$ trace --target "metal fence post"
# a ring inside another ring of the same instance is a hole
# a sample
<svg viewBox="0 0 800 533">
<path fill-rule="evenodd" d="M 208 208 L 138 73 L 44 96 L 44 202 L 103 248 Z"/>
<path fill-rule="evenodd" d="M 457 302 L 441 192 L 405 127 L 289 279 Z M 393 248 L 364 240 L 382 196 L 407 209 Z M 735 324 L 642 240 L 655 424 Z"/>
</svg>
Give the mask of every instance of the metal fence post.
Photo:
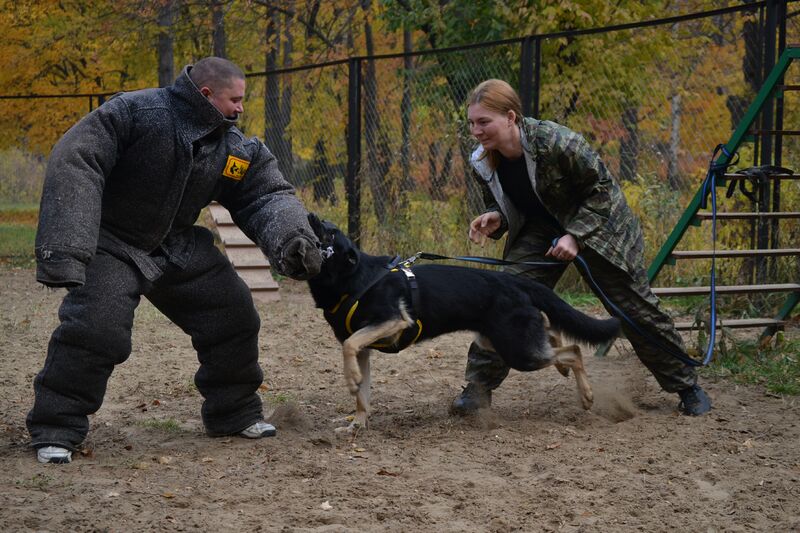
<svg viewBox="0 0 800 533">
<path fill-rule="evenodd" d="M 521 99 L 522 111 L 523 116 L 531 116 L 531 102 L 533 79 L 533 44 L 531 36 L 526 36 L 521 44 L 520 59 L 520 85 L 519 90 Z"/>
<path fill-rule="evenodd" d="M 348 215 L 348 235 L 354 242 L 358 243 L 360 232 L 360 203 L 361 193 L 359 176 L 361 164 L 361 58 L 351 58 L 348 63 L 348 108 L 347 145 L 348 156 L 347 167 L 347 174 L 345 184 Z"/>
<path fill-rule="evenodd" d="M 541 38 L 536 36 L 528 36 L 523 41 L 521 45 L 520 62 L 520 93 L 523 116 L 539 117 L 540 97 L 541 59 Z"/>
<path fill-rule="evenodd" d="M 540 113 L 541 75 L 541 49 L 542 39 L 538 37 L 535 39 L 534 54 L 535 63 L 534 74 L 534 87 L 532 116 L 539 118 Z"/>
</svg>

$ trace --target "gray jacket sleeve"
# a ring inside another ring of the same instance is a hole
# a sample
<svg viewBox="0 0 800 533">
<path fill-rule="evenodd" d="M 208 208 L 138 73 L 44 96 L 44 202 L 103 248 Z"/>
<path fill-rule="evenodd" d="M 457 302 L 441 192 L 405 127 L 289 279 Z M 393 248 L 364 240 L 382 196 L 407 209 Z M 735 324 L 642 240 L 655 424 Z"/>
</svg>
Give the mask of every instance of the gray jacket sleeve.
<svg viewBox="0 0 800 533">
<path fill-rule="evenodd" d="M 499 212 L 501 221 L 500 225 L 496 231 L 489 235 L 492 240 L 499 240 L 508 230 L 508 220 L 494 197 L 485 180 L 481 178 L 476 170 L 472 168 L 471 173 L 472 177 L 477 183 L 481 191 L 484 207 L 482 214 L 493 212 Z"/>
<path fill-rule="evenodd" d="M 296 195 L 293 186 L 286 181 L 278 168 L 277 160 L 262 142 L 253 138 L 247 141 L 246 146 L 252 155 L 249 167 L 244 178 L 235 188 L 225 193 L 220 199 L 220 203 L 229 210 L 234 221 L 250 239 L 254 241 L 269 259 L 271 264 L 281 273 L 289 273 L 283 255 L 285 245 L 297 236 L 306 239 L 318 249 L 319 242 L 308 222 L 308 212 Z"/>
<path fill-rule="evenodd" d="M 113 98 L 78 122 L 57 142 L 50 156 L 46 171 L 35 248 L 37 264 L 37 281 L 49 286 L 58 287 L 83 285 L 85 279 L 85 268 L 96 251 L 101 215 L 101 204 L 105 182 L 117 159 L 120 147 L 124 145 L 129 127 L 129 113 L 122 98 Z"/>
</svg>

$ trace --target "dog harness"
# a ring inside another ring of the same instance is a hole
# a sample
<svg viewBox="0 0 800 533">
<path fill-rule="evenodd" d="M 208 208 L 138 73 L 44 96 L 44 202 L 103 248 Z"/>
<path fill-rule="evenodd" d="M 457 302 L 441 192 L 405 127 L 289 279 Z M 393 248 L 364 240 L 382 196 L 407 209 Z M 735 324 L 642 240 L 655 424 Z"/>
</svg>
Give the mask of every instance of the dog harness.
<svg viewBox="0 0 800 533">
<path fill-rule="evenodd" d="M 406 279 L 410 295 L 412 318 L 414 322 L 411 326 L 403 330 L 395 340 L 388 338 L 379 340 L 367 347 L 386 353 L 398 353 L 412 344 L 420 337 L 423 328 L 422 323 L 417 317 L 419 313 L 419 290 L 416 278 L 407 263 L 398 263 L 399 257 L 387 266 L 387 270 L 379 275 L 360 295 L 352 296 L 346 293 L 334 307 L 323 312 L 325 318 L 334 331 L 338 338 L 346 338 L 353 334 L 353 330 L 351 324 L 356 313 L 359 303 L 358 299 L 376 283 L 386 275 L 400 271 Z"/>
</svg>

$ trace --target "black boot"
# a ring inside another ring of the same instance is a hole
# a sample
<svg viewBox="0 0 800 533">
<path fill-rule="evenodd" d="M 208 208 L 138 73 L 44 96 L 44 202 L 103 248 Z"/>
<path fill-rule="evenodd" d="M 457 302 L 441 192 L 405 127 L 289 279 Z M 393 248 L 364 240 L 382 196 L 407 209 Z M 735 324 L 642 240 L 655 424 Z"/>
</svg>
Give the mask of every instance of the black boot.
<svg viewBox="0 0 800 533">
<path fill-rule="evenodd" d="M 452 403 L 450 409 L 450 413 L 454 415 L 463 416 L 474 414 L 480 409 L 491 407 L 491 390 L 474 383 L 469 383 L 463 389 L 461 393 Z"/>
<path fill-rule="evenodd" d="M 712 407 L 710 399 L 703 389 L 698 385 L 694 385 L 678 392 L 681 400 L 679 408 L 683 414 L 690 416 L 699 416 L 709 411 Z"/>
</svg>

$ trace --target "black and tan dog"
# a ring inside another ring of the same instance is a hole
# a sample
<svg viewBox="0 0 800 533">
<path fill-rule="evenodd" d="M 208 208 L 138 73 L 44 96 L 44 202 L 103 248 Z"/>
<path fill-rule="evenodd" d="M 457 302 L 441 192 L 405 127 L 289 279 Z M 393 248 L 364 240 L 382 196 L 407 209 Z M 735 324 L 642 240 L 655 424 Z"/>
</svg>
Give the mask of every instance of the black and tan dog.
<svg viewBox="0 0 800 533">
<path fill-rule="evenodd" d="M 320 274 L 308 281 L 316 306 L 323 309 L 326 318 L 343 347 L 344 373 L 347 387 L 356 397 L 356 414 L 348 430 L 367 426 L 370 392 L 369 349 L 396 353 L 414 342 L 454 331 L 469 330 L 476 333 L 479 346 L 495 350 L 508 366 L 519 371 L 533 371 L 553 365 L 564 375 L 573 369 L 584 408 L 591 408 L 592 394 L 578 345 L 562 346 L 556 335 L 548 335 L 544 313 L 551 329 L 591 345 L 613 339 L 619 331 L 618 319 L 599 320 L 581 313 L 562 300 L 548 287 L 522 277 L 494 271 L 433 264 L 408 267 L 386 256 L 372 256 L 361 251 L 332 223 L 320 221 L 313 213 L 308 219 L 321 242 L 325 258 Z"/>
</svg>

